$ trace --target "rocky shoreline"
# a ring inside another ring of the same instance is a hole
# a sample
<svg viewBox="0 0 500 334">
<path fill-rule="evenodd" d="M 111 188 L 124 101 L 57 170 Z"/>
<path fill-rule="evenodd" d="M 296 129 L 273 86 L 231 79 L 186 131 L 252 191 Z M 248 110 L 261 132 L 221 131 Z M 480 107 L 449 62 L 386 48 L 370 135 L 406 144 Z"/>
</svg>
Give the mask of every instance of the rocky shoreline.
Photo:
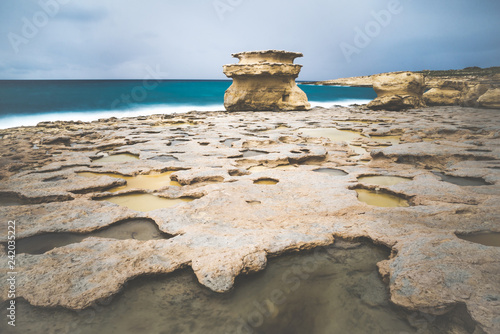
<svg viewBox="0 0 500 334">
<path fill-rule="evenodd" d="M 17 254 L 17 295 L 35 306 L 84 309 L 119 292 L 128 281 L 140 276 L 164 274 L 191 267 L 200 283 L 213 291 L 224 292 L 231 289 L 237 276 L 264 270 L 268 257 L 333 244 L 337 238 L 353 239 L 366 238 L 391 249 L 391 257 L 378 263 L 379 272 L 389 287 L 392 303 L 407 310 L 434 315 L 452 314 L 465 305 L 472 322 L 466 324 L 457 320 L 449 324 L 448 333 L 500 333 L 500 249 L 467 241 L 460 237 L 480 232 L 500 232 L 500 112 L 494 109 L 451 107 L 434 107 L 398 112 L 369 110 L 364 107 L 317 109 L 308 111 L 280 112 L 207 112 L 102 120 L 90 123 L 76 122 L 55 122 L 0 131 L 1 149 L 0 211 L 4 220 L 0 223 L 4 231 L 8 220 L 16 220 L 18 239 L 53 233 L 91 233 L 122 222 L 137 219 L 153 221 L 168 238 L 145 240 L 92 237 L 39 254 Z M 165 200 L 190 199 L 172 207 L 141 211 L 108 202 L 109 198 L 127 195 L 153 196 Z M 176 185 L 167 185 L 157 189 L 136 188 L 112 191 L 126 181 L 105 174 L 130 176 L 166 173 Z M 357 193 L 359 189 L 399 197 L 409 205 L 399 207 L 379 207 L 359 201 Z M 407 178 L 407 182 L 389 185 L 372 184 L 362 181 L 363 176 L 395 176 Z M 451 177 L 483 180 L 483 185 L 463 186 L 441 180 L 439 172 Z M 328 135 L 306 135 L 307 130 L 334 129 L 342 134 L 350 133 L 357 138 L 337 139 Z M 7 269 L 1 268 L 0 287 L 2 302 L 8 297 Z M 344 172 L 333 175 L 317 172 L 321 167 Z M 7 254 L 4 246 L 1 252 L 2 262 L 7 264 Z M 123 161 L 102 158 L 123 156 Z M 3 233 L 0 243 L 8 240 Z M 95 173 L 89 177 L 80 173 Z"/>
<path fill-rule="evenodd" d="M 412 72 L 408 71 L 383 73 L 373 75 L 314 82 L 302 82 L 302 84 L 365 87 L 374 87 L 380 99 L 381 93 L 386 97 L 392 97 L 400 95 L 411 97 L 412 102 L 398 102 L 398 109 L 417 108 L 424 106 L 456 106 L 500 109 L 500 66 L 486 69 L 476 68 L 468 68 L 461 70 L 437 71 L 424 71 Z M 394 108 L 394 100 L 388 103 L 387 99 L 381 103 L 376 101 L 375 108 L 389 109 Z M 403 74 L 410 78 L 407 83 L 402 78 Z"/>
</svg>

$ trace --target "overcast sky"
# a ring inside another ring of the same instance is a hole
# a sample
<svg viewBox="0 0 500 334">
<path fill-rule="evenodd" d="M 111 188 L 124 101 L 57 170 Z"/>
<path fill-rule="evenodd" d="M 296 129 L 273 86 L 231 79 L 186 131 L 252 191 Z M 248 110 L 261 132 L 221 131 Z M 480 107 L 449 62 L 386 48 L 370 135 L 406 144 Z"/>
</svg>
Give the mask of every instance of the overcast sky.
<svg viewBox="0 0 500 334">
<path fill-rule="evenodd" d="M 241 51 L 275 49 L 303 52 L 304 56 L 295 62 L 304 65 L 299 80 L 319 80 L 379 73 L 388 71 L 500 66 L 500 0 L 419 0 L 219 0 L 0 0 L 0 79 L 103 79 L 150 78 L 153 72 L 165 79 L 224 79 L 222 65 L 236 61 L 229 54 Z"/>
</svg>

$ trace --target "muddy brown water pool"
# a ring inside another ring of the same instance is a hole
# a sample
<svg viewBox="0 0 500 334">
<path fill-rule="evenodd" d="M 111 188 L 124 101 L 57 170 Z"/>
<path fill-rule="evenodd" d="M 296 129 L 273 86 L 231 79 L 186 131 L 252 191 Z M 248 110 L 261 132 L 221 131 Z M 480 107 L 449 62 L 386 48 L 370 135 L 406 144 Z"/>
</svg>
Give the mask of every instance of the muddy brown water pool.
<svg viewBox="0 0 500 334">
<path fill-rule="evenodd" d="M 237 279 L 234 290 L 224 294 L 215 293 L 200 285 L 191 270 L 183 270 L 170 275 L 138 278 L 126 284 L 122 292 L 85 310 L 73 311 L 61 308 L 51 309 L 32 306 L 22 300 L 17 301 L 17 319 L 15 328 L 7 328 L 1 333 L 70 333 L 74 334 L 99 333 L 153 333 L 157 334 L 184 333 L 261 333 L 284 333 L 288 334 L 303 333 L 319 334 L 354 333 L 385 333 L 403 334 L 417 333 L 416 329 L 410 326 L 404 313 L 390 304 L 388 292 L 377 271 L 376 263 L 389 257 L 389 250 L 363 242 L 358 245 L 341 241 L 342 247 L 319 248 L 313 251 L 292 254 L 270 259 L 267 267 L 264 271 Z M 6 319 L 6 307 L 2 307 L 1 316 Z"/>
<path fill-rule="evenodd" d="M 365 189 L 355 189 L 358 196 L 358 200 L 365 203 L 369 205 L 381 207 L 406 207 L 410 206 L 407 200 L 391 194 L 380 191 L 371 190 Z"/>
<path fill-rule="evenodd" d="M 500 232 L 486 232 L 482 233 L 479 233 L 467 235 L 457 235 L 458 238 L 471 242 L 480 244 L 485 246 L 500 247 Z"/>
<path fill-rule="evenodd" d="M 5 206 L 14 206 L 26 204 L 23 200 L 14 195 L 10 194 L 0 194 L 0 207 Z"/>
<path fill-rule="evenodd" d="M 54 248 L 80 242 L 84 239 L 90 237 L 112 238 L 121 240 L 130 239 L 143 240 L 166 239 L 171 236 L 160 231 L 157 225 L 153 222 L 146 219 L 134 219 L 132 220 L 114 224 L 108 227 L 94 232 L 82 234 L 83 233 L 49 233 L 21 239 L 17 240 L 16 245 L 17 253 L 42 254 Z"/>
<path fill-rule="evenodd" d="M 159 174 L 153 174 L 130 176 L 125 176 L 120 174 L 112 173 L 79 172 L 78 175 L 88 177 L 108 176 L 116 178 L 120 178 L 127 181 L 126 185 L 116 187 L 107 191 L 111 192 L 115 192 L 132 189 L 146 189 L 155 190 L 163 188 L 169 186 L 182 186 L 177 182 L 171 180 L 170 175 L 175 172 L 173 171 L 163 173 Z"/>
<path fill-rule="evenodd" d="M 333 176 L 345 176 L 349 174 L 343 171 L 343 170 L 331 168 L 319 168 L 312 171 L 314 172 L 327 174 Z"/>
<path fill-rule="evenodd" d="M 439 177 L 440 177 L 441 181 L 450 183 L 461 186 L 484 186 L 489 185 L 491 184 L 485 181 L 485 180 L 481 178 L 469 177 L 460 177 L 449 175 L 439 172 L 433 171 L 433 174 Z"/>
<path fill-rule="evenodd" d="M 280 182 L 278 180 L 267 178 L 264 179 L 255 180 L 254 183 L 254 184 L 261 185 L 274 185 Z"/>
<path fill-rule="evenodd" d="M 138 211 L 145 212 L 165 208 L 169 208 L 182 203 L 189 202 L 195 200 L 195 198 L 188 197 L 174 198 L 164 198 L 149 194 L 128 194 L 124 195 L 114 196 L 99 198 L 98 200 L 102 201 L 106 201 L 117 204 L 121 206 L 127 207 L 133 210 Z"/>
</svg>

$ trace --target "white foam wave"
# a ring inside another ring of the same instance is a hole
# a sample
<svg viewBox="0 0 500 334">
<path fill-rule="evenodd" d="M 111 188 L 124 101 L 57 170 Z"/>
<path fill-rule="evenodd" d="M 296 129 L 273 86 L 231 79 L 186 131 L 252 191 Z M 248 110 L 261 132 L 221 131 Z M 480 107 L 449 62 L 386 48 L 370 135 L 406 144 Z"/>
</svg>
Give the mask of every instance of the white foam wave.
<svg viewBox="0 0 500 334">
<path fill-rule="evenodd" d="M 134 109 L 124 110 L 112 110 L 90 111 L 78 111 L 58 112 L 37 114 L 19 115 L 12 115 L 0 117 L 0 129 L 22 126 L 34 126 L 41 122 L 54 121 L 80 121 L 89 122 L 104 118 L 116 117 L 117 118 L 142 116 L 146 116 L 156 114 L 165 114 L 186 113 L 190 111 L 208 111 L 225 110 L 223 105 L 191 106 L 179 106 L 157 105 L 156 106 L 142 107 Z"/>
<path fill-rule="evenodd" d="M 369 103 L 372 99 L 343 99 L 345 100 L 331 101 L 308 101 L 311 105 L 311 107 L 318 107 L 329 108 L 335 106 L 342 106 L 347 107 L 354 104 L 361 105 Z"/>
<path fill-rule="evenodd" d="M 80 121 L 89 122 L 104 118 L 116 117 L 117 118 L 142 116 L 146 116 L 156 114 L 166 114 L 185 113 L 191 111 L 211 111 L 226 110 L 221 103 L 220 105 L 210 105 L 202 106 L 186 105 L 182 106 L 158 105 L 125 110 L 111 110 L 89 111 L 77 111 L 59 112 L 35 114 L 17 115 L 12 115 L 0 117 L 0 129 L 4 129 L 21 126 L 34 126 L 41 122 L 56 121 Z M 346 100 L 332 101 L 328 102 L 310 101 L 311 107 L 320 107 L 329 108 L 335 106 L 348 106 L 354 104 L 366 104 L 371 100 L 357 99 L 344 99 Z"/>
</svg>

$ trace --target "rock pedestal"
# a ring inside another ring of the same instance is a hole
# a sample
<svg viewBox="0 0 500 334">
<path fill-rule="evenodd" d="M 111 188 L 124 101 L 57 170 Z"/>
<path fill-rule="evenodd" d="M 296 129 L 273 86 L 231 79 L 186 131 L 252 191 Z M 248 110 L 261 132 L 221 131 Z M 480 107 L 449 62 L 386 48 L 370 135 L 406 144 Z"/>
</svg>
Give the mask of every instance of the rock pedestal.
<svg viewBox="0 0 500 334">
<path fill-rule="evenodd" d="M 299 53 L 273 50 L 236 53 L 231 55 L 239 60 L 239 64 L 223 65 L 223 71 L 226 76 L 233 79 L 233 83 L 225 93 L 224 106 L 229 111 L 259 111 L 282 110 L 306 110 L 310 108 L 306 94 L 296 85 L 295 80 L 299 75 L 302 65 L 293 64 L 294 59 L 303 55 Z"/>
<path fill-rule="evenodd" d="M 367 107 L 373 110 L 387 110 L 396 111 L 413 108 L 417 108 L 425 106 L 423 99 L 424 85 L 424 75 L 410 72 L 394 72 L 381 74 L 374 77 L 373 87 L 378 97 L 367 105 Z"/>
</svg>

